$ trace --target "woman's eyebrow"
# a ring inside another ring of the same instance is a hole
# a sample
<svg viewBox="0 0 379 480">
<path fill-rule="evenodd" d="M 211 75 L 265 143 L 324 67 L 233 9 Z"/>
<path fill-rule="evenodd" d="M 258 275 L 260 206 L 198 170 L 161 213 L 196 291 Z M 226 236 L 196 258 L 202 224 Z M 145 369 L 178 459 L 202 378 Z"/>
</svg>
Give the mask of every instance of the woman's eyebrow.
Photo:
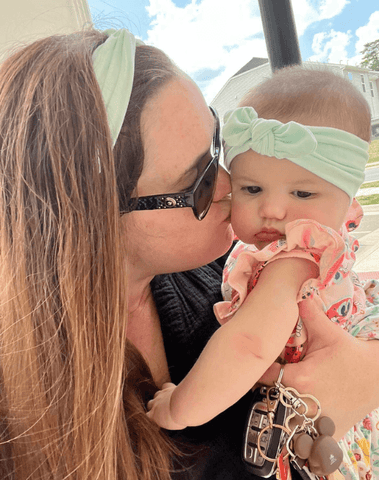
<svg viewBox="0 0 379 480">
<path fill-rule="evenodd" d="M 172 183 L 171 189 L 174 189 L 180 187 L 183 182 L 184 182 L 185 178 L 191 174 L 196 170 L 197 171 L 198 170 L 200 165 L 204 162 L 204 159 L 208 157 L 210 151 L 209 149 L 204 153 L 200 154 L 193 163 L 193 164 L 186 169 L 176 181 Z"/>
<path fill-rule="evenodd" d="M 198 169 L 201 164 L 202 164 L 204 159 L 205 159 L 209 156 L 210 150 L 209 148 L 208 150 L 196 158 L 195 162 L 183 173 L 183 177 L 191 173 L 196 169 Z"/>
</svg>

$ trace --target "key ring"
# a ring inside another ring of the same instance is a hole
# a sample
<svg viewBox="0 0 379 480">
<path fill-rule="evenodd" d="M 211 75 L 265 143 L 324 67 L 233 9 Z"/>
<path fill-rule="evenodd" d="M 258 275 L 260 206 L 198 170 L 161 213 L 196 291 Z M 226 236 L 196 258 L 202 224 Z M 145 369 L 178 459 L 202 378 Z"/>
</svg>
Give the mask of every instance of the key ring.
<svg viewBox="0 0 379 480">
<path fill-rule="evenodd" d="M 294 389 L 289 386 L 286 390 L 286 393 L 291 395 L 291 391 L 294 393 L 292 401 L 291 400 L 288 404 L 285 399 L 285 395 L 282 393 L 280 397 L 280 401 L 287 407 L 292 408 L 293 412 L 286 419 L 286 425 L 288 429 L 289 425 L 292 418 L 299 416 L 303 418 L 306 423 L 313 426 L 314 422 L 320 417 L 321 412 L 321 408 L 320 403 L 317 398 L 310 394 L 300 394 Z M 311 417 L 308 416 L 308 406 L 302 398 L 308 398 L 313 401 L 317 408 L 316 413 Z M 300 407 L 304 407 L 304 411 L 300 412 Z"/>
<path fill-rule="evenodd" d="M 271 458 L 266 456 L 263 452 L 260 445 L 261 439 L 262 436 L 264 432 L 272 428 L 273 429 L 274 427 L 278 428 L 287 433 L 287 435 L 291 435 L 291 431 L 286 427 L 282 425 L 277 424 L 273 424 L 272 427 L 268 425 L 261 430 L 258 436 L 257 443 L 258 450 L 260 454 L 264 459 L 273 463 L 277 462 L 277 458 Z"/>
<path fill-rule="evenodd" d="M 292 419 L 295 415 L 299 415 L 305 419 L 309 419 L 312 423 L 317 420 L 321 413 L 321 408 L 320 403 L 316 397 L 310 394 L 301 394 L 295 389 L 291 387 L 284 387 L 281 382 L 284 374 L 284 366 L 281 367 L 277 381 L 275 383 L 275 387 L 279 390 L 280 394 L 280 400 L 283 405 L 287 407 L 292 409 L 294 413 L 293 413 L 287 418 L 286 423 L 288 429 L 290 419 Z M 308 405 L 303 399 L 307 398 L 312 400 L 315 405 L 317 409 L 315 414 L 311 418 L 307 417 L 308 409 Z"/>
</svg>

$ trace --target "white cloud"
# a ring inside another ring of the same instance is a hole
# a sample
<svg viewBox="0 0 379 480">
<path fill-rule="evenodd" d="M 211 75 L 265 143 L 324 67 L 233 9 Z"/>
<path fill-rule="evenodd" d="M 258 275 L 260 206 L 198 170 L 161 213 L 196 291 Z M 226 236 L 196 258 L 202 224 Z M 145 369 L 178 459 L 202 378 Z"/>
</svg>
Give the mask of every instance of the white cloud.
<svg viewBox="0 0 379 480">
<path fill-rule="evenodd" d="M 292 6 L 296 27 L 297 33 L 299 37 L 303 35 L 308 26 L 315 21 L 319 16 L 319 14 L 315 8 L 310 1 L 298 0 L 292 0 Z"/>
<path fill-rule="evenodd" d="M 356 53 L 359 54 L 363 49 L 365 44 L 377 40 L 379 37 L 379 11 L 374 11 L 376 12 L 372 13 L 367 24 L 367 25 L 360 27 L 356 30 L 356 34 L 359 40 L 356 43 Z"/>
<path fill-rule="evenodd" d="M 298 37 L 302 36 L 307 28 L 314 23 L 324 19 L 330 19 L 341 13 L 345 6 L 351 2 L 348 0 L 292 0 L 292 4 Z"/>
<path fill-rule="evenodd" d="M 175 6 L 174 0 L 151 0 L 146 9 L 151 20 L 147 42 L 160 48 L 168 54 L 186 73 L 195 78 L 202 70 L 221 71 L 217 77 L 202 83 L 202 90 L 207 100 L 211 101 L 228 79 L 253 57 L 267 57 L 267 51 L 264 39 L 258 1 L 246 0 L 192 0 L 184 7 Z M 350 0 L 291 0 L 299 38 L 309 25 L 321 19 L 328 19 L 340 13 Z M 347 41 L 341 32 L 333 32 L 332 37 L 320 43 L 318 55 L 322 56 L 325 49 L 333 50 L 339 58 L 342 54 L 346 55 L 342 47 L 338 47 L 338 41 Z"/>
<path fill-rule="evenodd" d="M 193 0 L 183 8 L 177 7 L 172 0 L 150 0 L 150 4 L 147 8 L 148 14 L 152 19 L 148 35 L 147 43 L 157 46 L 167 53 L 186 73 L 193 77 L 203 69 L 218 70 L 226 69 L 217 79 L 211 80 L 208 87 L 203 91 L 209 101 L 213 98 L 224 83 L 246 63 L 254 56 L 268 57 L 264 38 L 250 38 L 262 32 L 262 27 L 258 3 L 247 0 L 220 1 L 216 0 Z"/>
<path fill-rule="evenodd" d="M 357 29 L 355 33 L 358 39 L 355 45 L 355 56 L 349 57 L 347 53 L 347 48 L 353 37 L 352 32 L 337 32 L 332 29 L 330 32 L 320 32 L 314 35 L 312 49 L 314 53 L 308 60 L 314 61 L 336 63 L 342 63 L 352 65 L 356 65 L 360 64 L 362 57 L 361 53 L 365 44 L 373 41 L 379 39 L 379 10 L 371 14 L 367 24 Z M 341 5 L 346 0 L 340 0 Z"/>
<path fill-rule="evenodd" d="M 345 32 L 337 32 L 332 29 L 329 33 L 324 32 L 320 32 L 314 35 L 312 46 L 312 50 L 316 53 L 309 58 L 310 61 L 320 62 L 341 63 L 341 62 L 346 64 L 348 59 L 347 47 L 352 37 L 351 31 Z"/>
<path fill-rule="evenodd" d="M 263 39 L 248 40 L 239 45 L 238 50 L 234 52 L 233 51 L 229 52 L 225 59 L 226 62 L 224 71 L 210 82 L 203 90 L 203 93 L 206 99 L 210 102 L 217 94 L 229 79 L 239 70 L 254 57 L 268 58 L 265 40 Z"/>
<path fill-rule="evenodd" d="M 326 32 L 320 32 L 316 34 L 315 33 L 312 44 L 312 49 L 315 53 L 314 57 L 322 55 L 324 55 L 324 51 L 323 42 L 327 37 L 327 36 Z"/>
<path fill-rule="evenodd" d="M 320 6 L 319 10 L 320 14 L 320 18 L 318 19 L 329 19 L 341 13 L 345 6 L 351 2 L 348 0 L 323 0 L 320 2 Z"/>
</svg>

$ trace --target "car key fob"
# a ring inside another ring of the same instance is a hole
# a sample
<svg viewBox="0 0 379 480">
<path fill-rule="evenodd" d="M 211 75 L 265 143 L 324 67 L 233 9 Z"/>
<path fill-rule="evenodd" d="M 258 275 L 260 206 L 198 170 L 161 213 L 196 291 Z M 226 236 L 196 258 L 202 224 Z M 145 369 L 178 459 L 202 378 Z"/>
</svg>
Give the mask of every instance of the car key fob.
<svg viewBox="0 0 379 480">
<path fill-rule="evenodd" d="M 268 412 L 267 395 L 269 387 L 262 386 L 254 390 L 252 403 L 247 418 L 244 434 L 242 450 L 242 457 L 248 471 L 259 477 L 267 478 L 273 475 L 276 470 L 276 464 L 275 459 L 279 456 L 282 449 L 284 447 L 287 436 L 286 432 L 278 427 L 268 428 L 270 424 Z M 284 426 L 286 419 L 290 412 L 290 408 L 282 404 L 279 400 L 279 392 L 278 390 L 275 412 L 274 410 L 273 424 Z M 258 436 L 263 429 L 264 431 L 259 440 L 259 446 L 263 454 L 274 461 L 266 460 L 260 453 L 258 447 Z M 272 395 L 272 387 L 269 395 Z"/>
</svg>

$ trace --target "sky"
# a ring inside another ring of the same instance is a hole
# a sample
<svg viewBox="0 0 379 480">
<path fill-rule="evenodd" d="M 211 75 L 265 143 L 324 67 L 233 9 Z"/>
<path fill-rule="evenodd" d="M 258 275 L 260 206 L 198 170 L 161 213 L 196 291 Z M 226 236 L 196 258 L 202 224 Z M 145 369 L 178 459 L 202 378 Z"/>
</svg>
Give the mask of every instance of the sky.
<svg viewBox="0 0 379 480">
<path fill-rule="evenodd" d="M 88 0 L 95 27 L 101 29 L 112 27 L 117 28 L 125 27 L 146 43 L 160 48 L 171 57 L 178 66 L 197 82 L 209 104 L 231 76 L 232 76 L 253 57 L 268 58 L 259 9 L 258 0 Z M 292 0 L 292 4 L 302 60 L 307 61 L 338 63 L 353 65 L 359 64 L 362 57 L 361 53 L 366 43 L 379 39 L 379 6 L 377 0 Z"/>
</svg>

